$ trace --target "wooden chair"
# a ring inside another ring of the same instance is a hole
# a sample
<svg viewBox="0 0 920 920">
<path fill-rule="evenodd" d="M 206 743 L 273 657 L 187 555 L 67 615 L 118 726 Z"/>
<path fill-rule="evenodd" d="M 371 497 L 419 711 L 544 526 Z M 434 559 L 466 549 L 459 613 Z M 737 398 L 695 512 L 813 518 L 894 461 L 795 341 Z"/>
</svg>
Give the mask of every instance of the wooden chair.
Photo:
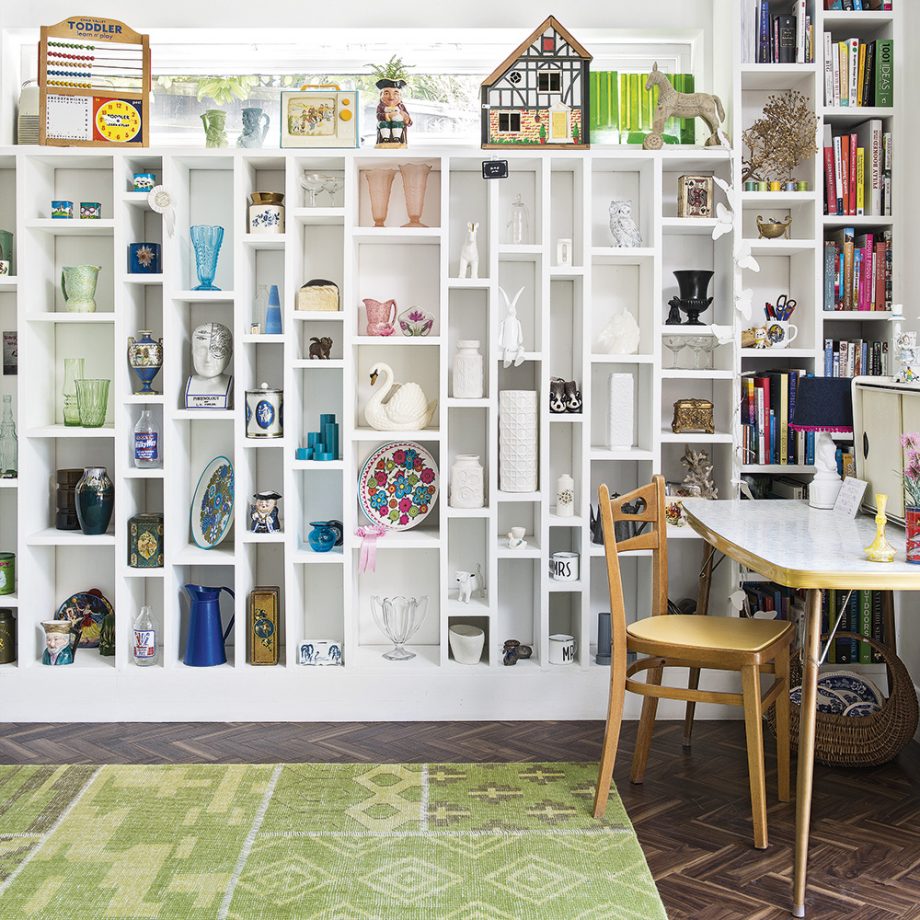
<svg viewBox="0 0 920 920">
<path fill-rule="evenodd" d="M 668 576 L 664 478 L 656 473 L 651 483 L 611 500 L 607 486 L 600 485 L 599 498 L 604 536 L 611 611 L 612 650 L 609 707 L 595 799 L 595 818 L 605 814 L 622 721 L 625 690 L 644 696 L 630 778 L 635 784 L 643 781 L 659 698 L 742 706 L 744 710 L 755 847 L 763 850 L 767 845 L 766 808 L 762 714 L 775 700 L 777 719 L 778 800 L 790 800 L 789 689 L 789 659 L 794 630 L 791 622 L 701 615 L 667 615 Z M 652 615 L 627 624 L 618 555 L 621 551 L 647 549 L 652 551 Z M 661 686 L 664 667 L 703 669 L 740 671 L 742 693 L 699 690 L 691 684 L 690 688 Z M 646 522 L 642 532 L 618 543 L 613 538 L 615 521 Z M 775 673 L 775 680 L 765 694 L 761 691 L 760 673 Z M 636 652 L 641 656 L 627 670 L 627 652 Z M 644 683 L 629 679 L 642 670 L 649 672 Z M 638 513 L 624 512 L 624 506 L 638 502 Z"/>
</svg>

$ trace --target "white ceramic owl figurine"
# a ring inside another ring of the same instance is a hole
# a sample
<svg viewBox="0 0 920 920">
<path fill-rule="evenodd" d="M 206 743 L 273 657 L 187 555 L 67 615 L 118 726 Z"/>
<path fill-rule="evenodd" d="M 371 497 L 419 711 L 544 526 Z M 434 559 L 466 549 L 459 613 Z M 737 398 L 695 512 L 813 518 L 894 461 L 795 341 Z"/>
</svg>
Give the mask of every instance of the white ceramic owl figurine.
<svg viewBox="0 0 920 920">
<path fill-rule="evenodd" d="M 609 227 L 614 247 L 629 248 L 642 247 L 642 242 L 641 234 L 632 216 L 632 202 L 628 200 L 612 200 L 609 207 Z"/>
</svg>

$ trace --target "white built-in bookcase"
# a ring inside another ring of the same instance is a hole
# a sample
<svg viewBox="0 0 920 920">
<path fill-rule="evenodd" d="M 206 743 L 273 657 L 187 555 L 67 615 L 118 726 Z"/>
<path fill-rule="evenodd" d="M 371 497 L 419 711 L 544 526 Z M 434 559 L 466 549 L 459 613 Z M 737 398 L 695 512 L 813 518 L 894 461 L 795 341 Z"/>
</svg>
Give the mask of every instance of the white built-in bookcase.
<svg viewBox="0 0 920 920">
<path fill-rule="evenodd" d="M 752 238 L 754 214 L 793 212 L 793 240 L 753 244 L 762 271 L 753 279 L 733 266 L 734 234 L 712 241 L 713 221 L 677 218 L 677 178 L 686 174 L 740 175 L 740 136 L 770 91 L 797 85 L 819 102 L 820 65 L 740 65 L 737 22 L 726 20 L 714 70 L 729 110 L 733 149 L 613 147 L 580 152 L 508 151 L 510 179 L 484 182 L 479 149 L 412 147 L 404 151 L 348 151 L 156 149 L 135 152 L 18 147 L 0 150 L 0 225 L 16 230 L 16 276 L 0 280 L 0 326 L 18 331 L 20 374 L 0 378 L 0 392 L 15 392 L 21 466 L 18 480 L 0 480 L 0 548 L 17 551 L 18 593 L 0 601 L 18 612 L 18 661 L 0 668 L 9 719 L 230 719 L 567 718 L 603 716 L 610 670 L 594 664 L 597 613 L 609 608 L 602 547 L 590 543 L 588 507 L 602 481 L 621 493 L 646 481 L 657 470 L 678 481 L 686 443 L 709 449 L 722 497 L 735 493 L 739 372 L 762 363 L 818 368 L 824 330 L 855 321 L 821 313 L 821 174 L 818 158 L 802 172 L 817 191 L 761 197 L 735 190 L 731 203 L 743 217 L 743 237 Z M 733 298 L 740 285 L 755 287 L 755 310 L 791 285 L 799 303 L 800 349 L 753 357 L 731 343 L 715 349 L 714 371 L 670 370 L 661 352 L 667 300 L 677 292 L 673 269 L 713 268 L 713 307 L 702 319 L 741 329 Z M 429 446 L 441 469 L 441 498 L 423 526 L 380 540 L 375 575 L 358 575 L 356 480 L 363 461 L 376 446 L 404 434 Z M 70 593 L 96 586 L 114 602 L 118 624 L 116 657 L 82 649 L 72 667 L 42 668 L 40 625 Z M 503 494 L 498 487 L 498 392 L 508 388 L 536 389 L 540 395 L 539 490 L 532 494 Z M 117 488 L 113 526 L 102 538 L 54 530 L 53 480 L 56 468 L 107 465 Z M 190 332 L 211 319 L 234 328 L 234 411 L 184 410 L 181 393 L 190 368 Z M 188 614 L 185 582 L 230 586 L 237 592 L 226 666 L 190 669 L 182 663 Z M 369 367 L 380 358 L 440 403 L 429 429 L 421 432 L 375 432 L 364 423 Z M 163 469 L 138 471 L 131 464 L 132 431 L 141 407 L 126 360 L 127 337 L 146 327 L 164 339 L 165 363 L 149 402 L 161 428 Z M 217 550 L 195 548 L 189 534 L 189 506 L 201 469 L 217 453 L 233 459 L 237 488 L 235 527 Z M 431 164 L 422 230 L 401 229 L 406 219 L 400 178 L 394 183 L 386 228 L 373 229 L 363 169 L 406 162 Z M 85 356 L 88 375 L 112 378 L 109 419 L 102 430 L 66 429 L 60 422 L 63 357 Z M 370 594 L 429 594 L 429 617 L 413 642 L 414 660 L 389 663 L 369 609 Z M 280 585 L 284 613 L 279 667 L 251 667 L 245 653 L 247 595 L 253 586 Z M 424 307 L 437 315 L 429 338 L 366 338 L 361 300 L 367 297 Z M 628 451 L 606 450 L 607 379 L 612 370 L 633 373 L 636 384 L 636 446 Z M 263 381 L 285 389 L 285 437 L 265 442 L 244 438 L 244 392 Z M 127 566 L 127 520 L 141 510 L 165 512 L 166 566 L 140 571 Z M 479 453 L 486 470 L 486 507 L 473 511 L 448 507 L 449 466 L 457 453 Z M 220 293 L 198 292 L 187 227 L 197 222 L 226 227 L 216 278 Z M 487 397 L 455 401 L 449 377 L 458 338 L 482 341 Z M 693 596 L 704 544 L 686 528 L 670 530 L 671 597 Z M 520 287 L 526 361 L 504 370 L 494 339 L 503 311 L 498 286 L 512 294 Z M 101 264 L 95 315 L 62 313 L 61 265 Z M 252 191 L 285 191 L 288 223 L 284 236 L 248 236 L 247 202 Z M 642 331 L 638 355 L 593 355 L 592 343 L 614 311 L 632 311 Z M 129 658 L 131 622 L 143 603 L 152 605 L 162 644 L 157 668 L 138 669 Z M 321 412 L 335 412 L 341 424 L 341 458 L 331 463 L 294 460 Z M 261 536 L 246 532 L 247 497 L 269 487 L 283 492 L 284 534 Z M 716 434 L 681 436 L 670 433 L 673 401 L 686 395 L 714 401 Z M 281 287 L 285 329 L 280 336 L 249 335 L 258 284 Z M 335 172 L 344 178 L 343 207 L 307 208 L 298 180 L 305 171 Z M 130 182 L 136 171 L 155 171 L 176 202 L 173 237 Z M 610 199 L 630 198 L 645 246 L 614 250 L 606 226 Z M 488 636 L 481 664 L 469 667 L 452 661 L 447 630 L 454 621 L 481 625 Z M 342 292 L 340 313 L 295 312 L 295 292 L 312 277 L 333 280 Z M 344 642 L 344 668 L 297 667 L 296 644 L 307 636 Z M 650 559 L 641 551 L 621 558 L 629 610 L 647 607 Z M 157 278 L 126 274 L 128 242 L 162 240 L 164 273 Z M 582 415 L 549 414 L 549 377 L 579 380 L 586 404 Z M 342 519 L 345 546 L 329 554 L 314 554 L 305 539 L 310 520 Z M 101 201 L 102 221 L 47 220 L 51 198 Z M 457 279 L 460 247 L 468 220 L 479 221 L 480 279 Z M 531 210 L 533 242 L 512 246 L 507 229 L 510 201 L 518 192 Z M 563 548 L 582 554 L 581 581 L 561 584 L 548 578 L 548 555 Z M 455 599 L 454 571 L 479 563 L 487 594 L 464 606 Z M 578 640 L 577 662 L 564 668 L 548 664 L 547 636 L 569 632 Z M 554 516 L 554 482 L 566 471 L 575 477 L 577 517 Z M 500 648 L 509 637 L 534 646 L 534 658 L 504 668 Z M 309 338 L 332 336 L 332 361 L 308 361 Z M 528 527 L 526 550 L 508 550 L 502 535 L 517 524 Z M 574 266 L 556 266 L 556 240 L 574 239 Z M 735 574 L 723 565 L 712 598 L 717 611 Z M 873 13 L 870 26 L 889 34 L 896 20 Z"/>
</svg>

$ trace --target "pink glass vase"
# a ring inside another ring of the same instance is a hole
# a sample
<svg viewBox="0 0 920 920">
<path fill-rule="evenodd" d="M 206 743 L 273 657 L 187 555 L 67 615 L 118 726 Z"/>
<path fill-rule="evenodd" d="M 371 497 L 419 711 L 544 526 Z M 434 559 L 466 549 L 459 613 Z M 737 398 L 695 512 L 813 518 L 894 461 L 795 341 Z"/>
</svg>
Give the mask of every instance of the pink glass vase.
<svg viewBox="0 0 920 920">
<path fill-rule="evenodd" d="M 384 227 L 388 211 L 389 200 L 391 189 L 396 173 L 396 169 L 382 168 L 363 170 L 369 188 L 371 211 L 375 227 Z"/>
<path fill-rule="evenodd" d="M 427 226 L 420 221 L 424 205 L 428 176 L 431 170 L 431 166 L 426 164 L 404 164 L 399 166 L 403 182 L 407 213 L 409 217 L 409 222 L 401 226 L 408 228 L 423 228 Z"/>
<path fill-rule="evenodd" d="M 906 543 L 906 561 L 915 564 L 920 564 L 920 507 L 912 506 L 906 506 L 905 511 Z"/>
</svg>

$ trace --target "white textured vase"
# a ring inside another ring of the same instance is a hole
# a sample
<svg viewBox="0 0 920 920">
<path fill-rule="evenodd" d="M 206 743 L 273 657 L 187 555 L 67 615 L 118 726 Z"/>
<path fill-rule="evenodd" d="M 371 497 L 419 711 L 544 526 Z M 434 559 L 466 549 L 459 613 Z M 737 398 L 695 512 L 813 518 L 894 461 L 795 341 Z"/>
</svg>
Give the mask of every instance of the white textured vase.
<svg viewBox="0 0 920 920">
<path fill-rule="evenodd" d="M 629 373 L 612 373 L 609 377 L 608 434 L 608 449 L 613 450 L 633 447 L 633 439 L 635 408 L 634 401 L 635 394 L 634 377 Z"/>
<path fill-rule="evenodd" d="M 464 399 L 478 399 L 483 397 L 484 388 L 483 381 L 483 356 L 479 353 L 480 342 L 476 340 L 458 340 L 453 366 L 453 397 Z"/>
<path fill-rule="evenodd" d="M 538 405 L 537 392 L 532 390 L 504 390 L 499 393 L 499 488 L 506 492 L 533 492 L 538 490 Z"/>
<path fill-rule="evenodd" d="M 484 504 L 484 472 L 478 456 L 458 454 L 451 467 L 449 505 L 455 508 L 481 508 Z"/>
<path fill-rule="evenodd" d="M 574 493 L 575 485 L 573 477 L 568 474 L 563 474 L 557 478 L 555 513 L 557 517 L 574 517 Z"/>
</svg>

